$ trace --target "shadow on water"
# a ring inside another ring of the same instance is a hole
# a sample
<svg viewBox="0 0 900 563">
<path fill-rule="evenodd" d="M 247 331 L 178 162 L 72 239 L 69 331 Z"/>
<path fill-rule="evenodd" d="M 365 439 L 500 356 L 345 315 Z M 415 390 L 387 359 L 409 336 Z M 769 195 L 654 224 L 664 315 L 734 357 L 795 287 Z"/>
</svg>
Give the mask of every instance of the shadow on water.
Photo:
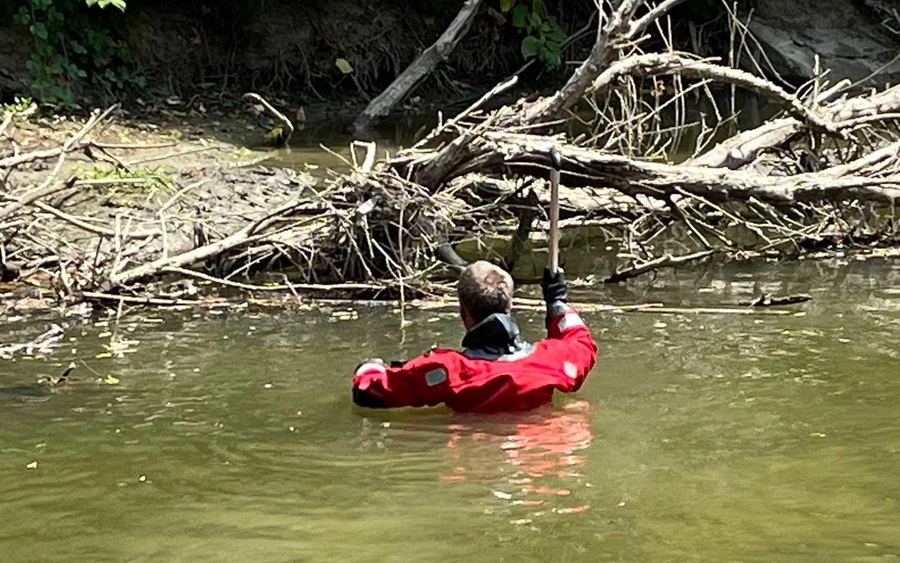
<svg viewBox="0 0 900 563">
<path fill-rule="evenodd" d="M 19 398 L 36 397 L 46 397 L 50 395 L 51 391 L 47 385 L 37 384 L 32 385 L 0 386 L 0 396 L 7 396 L 12 398 L 21 397 Z"/>
</svg>

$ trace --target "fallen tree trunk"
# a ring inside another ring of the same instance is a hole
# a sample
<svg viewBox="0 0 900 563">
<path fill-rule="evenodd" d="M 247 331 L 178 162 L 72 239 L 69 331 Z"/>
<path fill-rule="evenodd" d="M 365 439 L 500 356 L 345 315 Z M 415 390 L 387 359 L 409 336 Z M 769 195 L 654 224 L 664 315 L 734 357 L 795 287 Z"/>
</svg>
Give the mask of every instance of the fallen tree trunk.
<svg viewBox="0 0 900 563">
<path fill-rule="evenodd" d="M 564 144 L 552 143 L 563 155 L 562 182 L 569 187 L 612 188 L 631 196 L 643 195 L 663 200 L 686 193 L 717 202 L 754 199 L 777 206 L 790 206 L 796 203 L 821 201 L 835 203 L 857 200 L 900 205 L 900 142 L 882 149 L 874 160 L 879 163 L 886 157 L 890 159 L 886 173 L 871 174 L 870 158 L 819 172 L 785 177 L 768 176 L 747 171 L 713 169 L 702 167 L 642 161 Z M 459 173 L 486 172 L 504 168 L 524 174 L 533 175 L 547 164 L 547 148 L 552 141 L 542 137 L 493 132 L 484 135 L 485 143 L 482 154 L 459 169 Z"/>
<path fill-rule="evenodd" d="M 711 150 L 695 158 L 688 160 L 686 164 L 718 168 L 738 169 L 751 163 L 763 152 L 782 147 L 807 131 L 802 121 L 792 117 L 786 117 L 769 122 L 753 130 L 742 132 L 723 142 Z M 840 131 L 853 129 L 863 125 L 884 121 L 895 120 L 900 109 L 900 85 L 869 96 L 857 98 L 844 98 L 825 106 L 827 118 L 836 130 Z"/>
<path fill-rule="evenodd" d="M 468 31 L 483 0 L 466 0 L 458 14 L 438 40 L 419 55 L 379 96 L 372 100 L 354 122 L 352 128 L 357 133 L 368 132 L 381 119 L 389 115 L 395 106 L 408 96 L 418 83 L 432 72 L 439 63 L 446 61 L 455 47 Z"/>
</svg>

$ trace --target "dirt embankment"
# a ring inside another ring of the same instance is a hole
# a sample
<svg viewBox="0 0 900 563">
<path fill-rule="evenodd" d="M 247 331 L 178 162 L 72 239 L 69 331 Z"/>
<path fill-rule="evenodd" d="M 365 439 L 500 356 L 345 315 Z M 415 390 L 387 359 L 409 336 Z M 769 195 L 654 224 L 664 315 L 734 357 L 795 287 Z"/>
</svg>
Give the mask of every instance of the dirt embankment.
<svg viewBox="0 0 900 563">
<path fill-rule="evenodd" d="M 276 2 L 209 2 L 162 0 L 130 0 L 118 30 L 147 84 L 142 97 L 257 91 L 277 95 L 302 106 L 326 100 L 368 101 L 390 83 L 415 57 L 444 31 L 462 3 L 446 0 L 424 2 L 336 0 L 283 0 Z M 445 67 L 429 79 L 420 95 L 450 98 L 469 95 L 514 72 L 523 64 L 520 45 L 522 34 L 508 22 L 498 21 L 485 7 Z M 29 82 L 25 66 L 32 43 L 24 26 L 16 26 L 0 7 L 0 94 L 9 94 Z M 595 8 L 590 0 L 581 0 L 552 8 L 566 28 L 574 30 L 584 25 Z M 345 75 L 335 62 L 345 58 L 354 70 Z M 98 92 L 90 92 L 96 105 Z"/>
<path fill-rule="evenodd" d="M 147 79 L 147 87 L 126 92 L 87 87 L 78 92 L 88 107 L 139 97 L 145 100 L 176 95 L 188 100 L 195 95 L 205 98 L 255 91 L 284 99 L 293 110 L 314 105 L 364 104 L 379 93 L 447 27 L 462 3 L 456 0 L 405 1 L 401 0 L 302 0 L 211 2 L 168 0 L 129 0 L 125 15 L 116 15 L 116 34 L 122 38 L 121 46 L 133 56 L 138 72 Z M 791 0 L 783 1 L 755 0 L 737 4 L 756 39 L 741 39 L 742 49 L 755 56 L 762 71 L 802 83 L 814 74 L 816 54 L 822 69 L 831 69 L 831 81 L 846 77 L 859 82 L 875 72 L 877 76 L 862 86 L 879 86 L 900 78 L 900 62 L 892 59 L 900 49 L 900 21 L 894 21 L 900 11 L 900 0 Z M 521 33 L 496 13 L 499 1 L 485 2 L 470 30 L 450 56 L 450 60 L 421 85 L 414 96 L 435 103 L 476 96 L 522 66 Z M 689 0 L 672 12 L 672 31 L 677 47 L 702 56 L 728 57 L 731 33 L 723 5 L 716 0 Z M 33 44 L 24 26 L 11 23 L 16 1 L 0 8 L 0 103 L 27 91 L 30 81 L 25 65 Z M 563 61 L 582 60 L 592 42 L 591 14 L 596 10 L 592 0 L 576 0 L 569 2 L 547 1 L 548 8 L 570 34 L 586 31 L 563 53 Z M 521 78 L 525 89 L 554 88 L 563 82 L 572 65 L 565 64 L 554 72 L 536 64 Z M 345 75 L 335 62 L 345 58 L 354 70 Z M 742 65 L 753 72 L 759 71 L 745 55 Z"/>
</svg>

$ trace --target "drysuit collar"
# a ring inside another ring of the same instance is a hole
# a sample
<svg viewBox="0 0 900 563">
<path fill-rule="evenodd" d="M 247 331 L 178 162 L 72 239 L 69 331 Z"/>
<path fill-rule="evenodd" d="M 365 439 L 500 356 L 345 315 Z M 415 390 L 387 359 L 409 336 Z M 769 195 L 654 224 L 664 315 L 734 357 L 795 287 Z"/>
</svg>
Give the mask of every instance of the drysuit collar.
<svg viewBox="0 0 900 563">
<path fill-rule="evenodd" d="M 519 328 L 513 316 L 505 313 L 496 313 L 489 316 L 468 330 L 461 344 L 469 355 L 486 356 L 501 356 L 522 350 L 529 345 L 521 337 Z"/>
</svg>

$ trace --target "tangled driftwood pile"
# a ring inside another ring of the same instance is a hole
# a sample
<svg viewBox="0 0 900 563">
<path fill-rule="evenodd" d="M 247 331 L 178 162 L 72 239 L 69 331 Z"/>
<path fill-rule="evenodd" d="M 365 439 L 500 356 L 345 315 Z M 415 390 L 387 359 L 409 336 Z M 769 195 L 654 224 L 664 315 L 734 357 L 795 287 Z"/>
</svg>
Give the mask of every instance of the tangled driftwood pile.
<svg viewBox="0 0 900 563">
<path fill-rule="evenodd" d="M 743 54 L 737 44 L 733 67 L 675 52 L 645 53 L 641 48 L 649 36 L 665 41 L 661 20 L 677 1 L 620 0 L 602 3 L 597 38 L 591 54 L 564 86 L 551 96 L 486 111 L 483 106 L 513 82 L 504 83 L 454 119 L 441 123 L 415 146 L 379 163 L 373 148 L 356 171 L 318 183 L 305 176 L 257 167 L 242 171 L 215 170 L 179 177 L 158 187 L 114 157 L 114 148 L 90 141 L 91 131 L 113 117 L 113 110 L 95 114 L 76 135 L 58 149 L 1 156 L 0 256 L 5 279 L 21 278 L 50 287 L 63 299 L 99 299 L 115 295 L 161 303 L 193 293 L 186 279 L 254 291 L 371 293 L 395 287 L 427 292 L 429 276 L 437 270 L 436 246 L 480 234 L 513 233 L 510 249 L 502 259 L 511 267 L 541 214 L 549 148 L 554 145 L 563 155 L 562 183 L 571 197 L 565 218 L 573 226 L 599 221 L 621 245 L 622 264 L 607 280 L 611 282 L 713 256 L 795 255 L 832 247 L 900 245 L 894 214 L 900 192 L 900 86 L 879 92 L 858 92 L 845 83 L 830 84 L 826 73 L 793 93 L 739 68 Z M 735 115 L 714 91 L 722 85 L 746 89 L 782 108 L 782 115 L 755 129 L 720 140 Z M 66 159 L 75 152 L 106 163 L 116 173 L 100 179 L 61 175 Z M 573 139 L 561 133 L 577 104 L 593 107 L 593 119 L 579 117 L 581 134 Z M 676 162 L 666 157 L 692 137 L 690 158 Z M 28 168 L 41 161 L 51 164 L 39 181 Z M 711 109 L 704 115 L 690 110 L 702 102 Z"/>
<path fill-rule="evenodd" d="M 90 134 L 113 118 L 116 108 L 94 113 L 81 129 L 58 148 L 11 154 L 0 159 L 4 203 L 0 209 L 0 252 L 4 281 L 22 280 L 53 291 L 61 300 L 104 299 L 125 296 L 130 302 L 165 303 L 197 294 L 191 280 L 255 291 L 324 292 L 335 295 L 378 292 L 400 283 L 415 284 L 390 257 L 410 255 L 410 277 L 415 271 L 433 233 L 446 238 L 454 203 L 391 176 L 382 181 L 363 183 L 359 173 L 337 178 L 321 187 L 309 176 L 286 169 L 206 167 L 186 169 L 174 177 L 164 177 L 124 162 L 115 156 L 117 149 L 138 147 L 94 142 Z M 407 230 L 397 238 L 390 235 L 388 221 L 380 219 L 385 209 L 398 210 L 406 224 L 419 223 L 421 231 Z M 261 283 L 248 281 L 264 273 L 277 274 Z M 402 253 L 393 245 L 396 239 L 407 249 Z M 92 163 L 88 169 L 71 163 Z"/>
</svg>

